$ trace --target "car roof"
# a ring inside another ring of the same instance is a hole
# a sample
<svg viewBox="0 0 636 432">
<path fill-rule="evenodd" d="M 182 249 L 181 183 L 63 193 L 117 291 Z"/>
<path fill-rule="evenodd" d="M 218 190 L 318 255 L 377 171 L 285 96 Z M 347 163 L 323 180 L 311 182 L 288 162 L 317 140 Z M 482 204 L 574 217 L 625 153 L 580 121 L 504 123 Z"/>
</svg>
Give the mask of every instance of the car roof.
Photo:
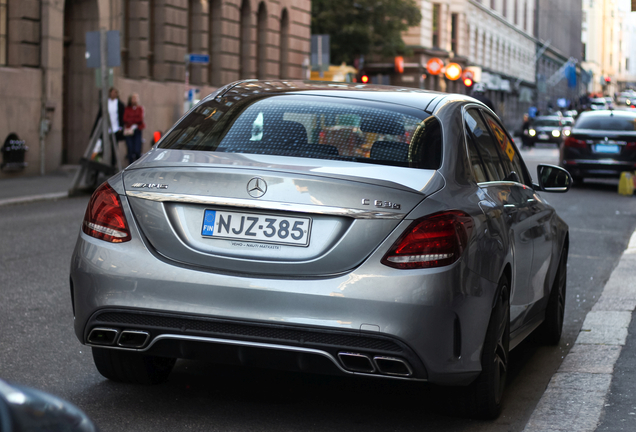
<svg viewBox="0 0 636 432">
<path fill-rule="evenodd" d="M 449 94 L 414 88 L 405 87 L 351 83 L 314 81 L 278 80 L 243 80 L 228 85 L 217 94 L 213 94 L 205 98 L 220 97 L 254 98 L 261 97 L 265 94 L 296 94 L 348 98 L 389 103 L 401 105 L 430 112 L 442 100 L 447 98 Z M 466 102 L 475 102 L 471 97 L 453 94 L 453 100 L 461 99 Z"/>
<path fill-rule="evenodd" d="M 636 111 L 620 110 L 596 110 L 594 111 L 585 111 L 580 114 L 580 116 L 590 117 L 591 116 L 607 116 L 609 115 L 614 116 L 631 117 L 636 118 Z"/>
</svg>

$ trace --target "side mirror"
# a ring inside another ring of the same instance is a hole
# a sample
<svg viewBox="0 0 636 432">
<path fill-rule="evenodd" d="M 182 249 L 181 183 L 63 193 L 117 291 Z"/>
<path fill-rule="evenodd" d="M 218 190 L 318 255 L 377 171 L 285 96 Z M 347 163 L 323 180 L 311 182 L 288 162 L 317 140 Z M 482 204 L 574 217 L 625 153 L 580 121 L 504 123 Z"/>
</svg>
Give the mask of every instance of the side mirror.
<svg viewBox="0 0 636 432">
<path fill-rule="evenodd" d="M 567 170 L 557 166 L 544 164 L 538 164 L 537 171 L 539 183 L 539 190 L 549 192 L 567 192 L 573 183 L 572 177 Z"/>
</svg>

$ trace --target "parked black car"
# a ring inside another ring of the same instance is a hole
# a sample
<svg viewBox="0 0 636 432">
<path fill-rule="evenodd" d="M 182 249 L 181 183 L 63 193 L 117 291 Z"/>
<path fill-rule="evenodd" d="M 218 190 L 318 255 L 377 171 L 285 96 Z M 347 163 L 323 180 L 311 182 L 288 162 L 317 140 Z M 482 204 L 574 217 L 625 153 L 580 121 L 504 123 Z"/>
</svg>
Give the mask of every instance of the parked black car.
<svg viewBox="0 0 636 432">
<path fill-rule="evenodd" d="M 603 110 L 601 111 L 589 111 L 580 114 L 569 136 L 565 138 L 560 153 L 560 165 L 569 171 L 575 182 L 581 182 L 584 177 L 619 177 L 622 171 L 634 171 L 636 167 L 636 112 L 629 111 Z"/>
</svg>

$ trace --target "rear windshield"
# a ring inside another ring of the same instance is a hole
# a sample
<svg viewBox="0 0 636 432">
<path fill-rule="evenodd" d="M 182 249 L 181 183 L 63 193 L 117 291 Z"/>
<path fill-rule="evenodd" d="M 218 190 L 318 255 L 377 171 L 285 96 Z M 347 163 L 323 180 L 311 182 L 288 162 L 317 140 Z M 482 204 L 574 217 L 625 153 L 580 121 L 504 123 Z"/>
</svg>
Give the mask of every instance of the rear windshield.
<svg viewBox="0 0 636 432">
<path fill-rule="evenodd" d="M 591 129 L 617 131 L 636 131 L 636 117 L 630 117 L 607 115 L 600 116 L 596 115 L 594 116 L 580 116 L 575 125 L 576 128 L 583 129 Z"/>
<path fill-rule="evenodd" d="M 553 119 L 536 119 L 533 124 L 536 126 L 558 127 L 561 125 L 559 120 Z"/>
<path fill-rule="evenodd" d="M 159 148 L 273 155 L 361 162 L 426 169 L 439 169 L 441 162 L 442 140 L 441 126 L 438 120 L 422 111 L 405 108 L 386 109 L 387 105 L 348 99 L 316 96 L 283 95 L 271 96 L 267 95 L 259 99 L 239 100 L 227 98 L 211 100 L 200 105 L 178 124 L 173 131 L 161 141 Z"/>
</svg>

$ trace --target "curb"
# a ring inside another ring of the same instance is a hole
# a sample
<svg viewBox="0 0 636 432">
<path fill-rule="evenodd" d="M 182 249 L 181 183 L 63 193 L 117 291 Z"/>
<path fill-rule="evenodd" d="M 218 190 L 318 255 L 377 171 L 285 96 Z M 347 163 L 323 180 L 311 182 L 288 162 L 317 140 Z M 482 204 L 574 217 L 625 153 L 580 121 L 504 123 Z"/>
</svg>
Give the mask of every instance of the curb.
<svg viewBox="0 0 636 432">
<path fill-rule="evenodd" d="M 555 432 L 559 431 L 578 432 L 594 432 L 599 423 L 611 384 L 615 365 L 625 344 L 633 312 L 636 307 L 636 280 L 632 277 L 636 266 L 636 231 L 632 234 L 627 248 L 623 253 L 617 266 L 613 271 L 598 301 L 587 315 L 575 343 L 558 370 L 553 376 L 524 429 L 524 432 Z"/>
<path fill-rule="evenodd" d="M 68 192 L 56 192 L 58 193 L 53 193 L 37 195 L 33 195 L 21 197 L 9 198 L 0 200 L 0 207 L 12 205 L 17 204 L 29 203 L 39 201 L 55 200 L 62 199 L 70 197 L 69 196 Z"/>
</svg>

